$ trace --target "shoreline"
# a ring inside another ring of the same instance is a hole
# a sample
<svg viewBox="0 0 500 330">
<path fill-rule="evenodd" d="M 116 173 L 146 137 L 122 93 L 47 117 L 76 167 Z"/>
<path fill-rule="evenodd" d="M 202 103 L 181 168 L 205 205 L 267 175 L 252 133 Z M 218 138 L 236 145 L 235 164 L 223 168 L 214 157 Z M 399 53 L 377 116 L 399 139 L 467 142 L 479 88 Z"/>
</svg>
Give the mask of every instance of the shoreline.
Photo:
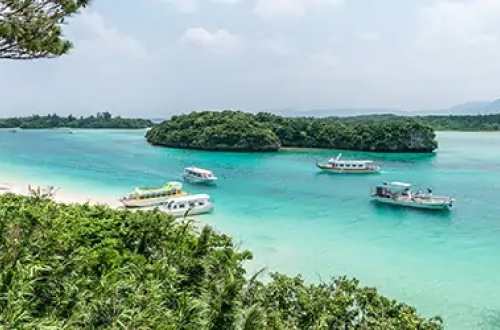
<svg viewBox="0 0 500 330">
<path fill-rule="evenodd" d="M 70 190 L 65 187 L 55 186 L 57 190 L 52 200 L 57 203 L 72 204 L 85 204 L 87 203 L 91 205 L 104 205 L 116 209 L 121 208 L 121 204 L 118 199 L 110 196 L 104 196 L 88 195 Z M 28 185 L 46 187 L 47 185 L 35 182 L 25 182 L 18 179 L 8 178 L 6 179 L 0 178 L 0 186 L 4 185 L 10 187 L 10 191 L 5 191 L 5 193 L 12 193 L 17 195 L 30 196 Z"/>
</svg>

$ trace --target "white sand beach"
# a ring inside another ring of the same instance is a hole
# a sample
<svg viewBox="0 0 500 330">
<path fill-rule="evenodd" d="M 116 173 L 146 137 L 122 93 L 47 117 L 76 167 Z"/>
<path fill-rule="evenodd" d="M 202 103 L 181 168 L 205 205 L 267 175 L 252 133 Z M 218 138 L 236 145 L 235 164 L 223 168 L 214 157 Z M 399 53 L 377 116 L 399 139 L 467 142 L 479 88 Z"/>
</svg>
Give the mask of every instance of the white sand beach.
<svg viewBox="0 0 500 330">
<path fill-rule="evenodd" d="M 55 186 L 57 189 L 55 194 L 53 200 L 59 203 L 73 204 L 76 203 L 80 204 L 87 203 L 93 205 L 106 205 L 113 208 L 118 208 L 122 206 L 118 199 L 118 196 L 115 198 L 108 196 L 92 196 L 79 192 L 72 191 L 66 187 Z M 27 182 L 23 182 L 17 179 L 15 181 L 11 180 L 0 180 L 0 194 L 8 192 L 26 196 L 30 195 L 29 189 L 29 185 L 34 186 L 47 186 L 34 182 L 29 183 Z"/>
</svg>

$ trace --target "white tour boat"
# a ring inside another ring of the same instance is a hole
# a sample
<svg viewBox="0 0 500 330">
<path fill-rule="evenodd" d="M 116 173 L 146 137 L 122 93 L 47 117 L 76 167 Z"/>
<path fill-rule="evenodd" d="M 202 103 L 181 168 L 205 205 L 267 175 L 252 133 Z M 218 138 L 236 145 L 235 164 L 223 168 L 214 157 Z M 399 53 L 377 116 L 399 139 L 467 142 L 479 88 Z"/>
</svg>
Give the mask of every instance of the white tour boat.
<svg viewBox="0 0 500 330">
<path fill-rule="evenodd" d="M 183 177 L 185 181 L 192 183 L 214 184 L 218 179 L 213 173 L 212 171 L 195 167 L 188 167 L 183 170 L 185 171 L 184 172 Z"/>
<path fill-rule="evenodd" d="M 169 182 L 162 187 L 140 188 L 135 188 L 134 191 L 128 194 L 120 200 L 124 206 L 130 208 L 134 208 L 153 207 L 161 205 L 166 202 L 173 198 L 182 197 L 188 195 L 182 191 L 182 183 L 178 182 Z"/>
<path fill-rule="evenodd" d="M 392 182 L 390 183 L 385 183 L 376 187 L 372 193 L 372 197 L 375 201 L 383 203 L 407 207 L 435 210 L 450 210 L 452 207 L 455 200 L 447 196 L 434 196 L 431 189 L 427 189 L 427 192 L 419 192 L 421 191 L 413 192 L 411 189 L 412 185 L 408 183 L 398 182 Z"/>
<path fill-rule="evenodd" d="M 331 158 L 325 163 L 317 163 L 317 167 L 323 170 L 328 171 L 333 173 L 350 174 L 365 174 L 378 173 L 381 168 L 372 161 L 368 160 L 342 160 L 342 154 L 340 154 L 335 158 Z"/>
<path fill-rule="evenodd" d="M 192 215 L 197 215 L 209 213 L 213 210 L 214 207 L 210 199 L 210 196 L 206 194 L 199 194 L 195 195 L 191 195 L 172 199 L 163 204 L 158 208 L 162 211 L 174 217 L 184 217 Z"/>
</svg>

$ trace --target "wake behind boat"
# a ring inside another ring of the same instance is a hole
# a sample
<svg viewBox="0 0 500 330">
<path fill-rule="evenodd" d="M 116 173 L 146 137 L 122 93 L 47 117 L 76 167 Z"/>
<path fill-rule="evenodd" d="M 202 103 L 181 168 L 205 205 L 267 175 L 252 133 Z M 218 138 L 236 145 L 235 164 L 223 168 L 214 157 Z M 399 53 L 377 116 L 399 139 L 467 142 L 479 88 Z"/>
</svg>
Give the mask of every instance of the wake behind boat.
<svg viewBox="0 0 500 330">
<path fill-rule="evenodd" d="M 187 194 L 182 191 L 182 183 L 178 182 L 169 182 L 162 187 L 157 187 L 135 188 L 134 191 L 128 194 L 120 200 L 124 206 L 128 208 L 132 208 L 153 207 L 161 205 L 173 198 L 186 196 Z"/>
<path fill-rule="evenodd" d="M 340 154 L 335 158 L 330 158 L 327 163 L 322 163 L 318 162 L 317 167 L 321 169 L 332 173 L 347 174 L 366 174 L 377 173 L 380 171 L 380 167 L 370 160 L 342 160 L 342 154 Z"/>
<path fill-rule="evenodd" d="M 184 180 L 190 183 L 205 184 L 215 184 L 218 179 L 213 173 L 212 171 L 200 168 L 194 167 L 188 167 L 184 169 L 184 173 L 183 176 Z"/>
<path fill-rule="evenodd" d="M 414 193 L 411 189 L 412 185 L 408 183 L 398 182 L 392 182 L 390 183 L 385 183 L 376 187 L 372 194 L 372 198 L 376 201 L 382 203 L 401 206 L 408 207 L 432 210 L 448 210 L 452 208 L 454 201 L 455 200 L 447 196 L 434 196 L 431 189 L 428 189 L 426 193 L 418 191 Z"/>
</svg>

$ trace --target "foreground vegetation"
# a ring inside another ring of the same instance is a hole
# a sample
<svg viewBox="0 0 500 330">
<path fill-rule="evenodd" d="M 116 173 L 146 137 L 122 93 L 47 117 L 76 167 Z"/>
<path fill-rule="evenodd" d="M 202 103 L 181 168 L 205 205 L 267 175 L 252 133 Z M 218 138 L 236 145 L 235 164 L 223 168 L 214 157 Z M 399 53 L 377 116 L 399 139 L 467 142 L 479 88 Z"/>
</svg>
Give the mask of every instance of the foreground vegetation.
<svg viewBox="0 0 500 330">
<path fill-rule="evenodd" d="M 46 200 L 4 194 L 0 199 L 0 328 L 12 329 L 31 328 L 104 329 L 126 328 L 135 329 L 404 329 L 442 329 L 440 318 L 426 319 L 418 316 L 414 308 L 379 295 L 375 289 L 360 287 L 357 281 L 341 278 L 317 285 L 306 284 L 301 278 L 275 274 L 266 283 L 246 276 L 243 263 L 251 258 L 250 252 L 237 250 L 230 238 L 207 227 L 198 232 L 188 220 L 180 223 L 157 211 L 143 212 L 119 211 L 100 206 L 76 205 L 62 205 Z"/>
<path fill-rule="evenodd" d="M 208 112 L 194 112 L 187 115 L 175 116 L 150 130 L 146 136 L 150 144 L 172 147 L 214 150 L 269 151 L 274 151 L 282 147 L 295 147 L 328 148 L 388 152 L 430 152 L 437 148 L 434 131 L 430 127 L 410 118 L 402 117 L 394 117 L 387 120 L 374 120 L 366 118 L 348 120 L 339 118 L 288 118 L 266 113 L 253 114 L 236 111 Z"/>
<path fill-rule="evenodd" d="M 102 129 L 106 128 L 111 129 L 135 129 L 151 127 L 153 125 L 151 121 L 143 119 L 133 119 L 117 117 L 113 117 L 109 112 L 102 112 L 104 113 L 99 113 L 95 116 L 83 117 L 78 118 L 71 115 L 66 117 L 61 117 L 55 114 L 43 116 L 35 115 L 28 117 L 24 117 L 0 119 L 0 128 L 12 128 L 35 129 L 68 128 Z"/>
</svg>

